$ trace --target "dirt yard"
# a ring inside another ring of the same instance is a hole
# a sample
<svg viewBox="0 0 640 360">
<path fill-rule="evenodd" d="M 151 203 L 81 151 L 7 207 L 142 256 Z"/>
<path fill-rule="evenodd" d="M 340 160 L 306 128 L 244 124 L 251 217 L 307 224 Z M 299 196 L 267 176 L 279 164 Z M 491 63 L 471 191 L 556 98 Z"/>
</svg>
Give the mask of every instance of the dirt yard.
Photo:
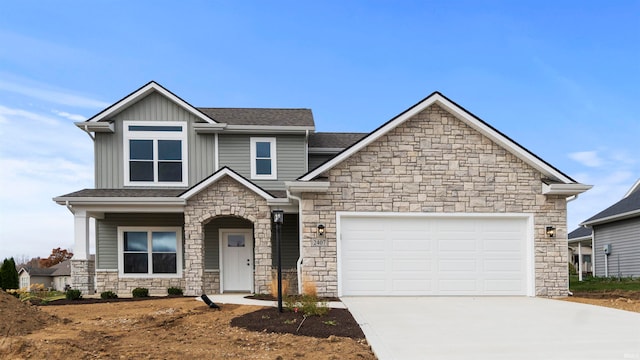
<svg viewBox="0 0 640 360">
<path fill-rule="evenodd" d="M 376 359 L 366 341 L 359 337 L 357 329 L 343 329 L 348 321 L 343 313 L 335 313 L 324 318 L 306 319 L 298 334 L 310 331 L 319 337 L 277 333 L 265 329 L 294 332 L 303 318 L 290 313 L 281 318 L 275 309 L 250 306 L 224 305 L 221 311 L 210 310 L 206 305 L 191 298 L 171 298 L 137 301 L 68 305 L 35 306 L 23 303 L 0 291 L 0 358 L 23 359 L 60 359 L 67 358 L 90 359 L 213 359 Z M 611 307 L 640 313 L 640 292 L 615 293 L 573 296 L 562 300 Z M 335 336 L 342 330 L 347 331 L 341 336 Z M 244 327 L 254 328 L 247 331 Z"/>
<path fill-rule="evenodd" d="M 248 330 L 230 325 L 231 321 L 263 308 L 250 306 L 224 305 L 220 311 L 210 309 L 202 303 L 191 298 L 171 298 L 141 301 L 51 306 L 29 306 L 0 291 L 0 333 L 0 358 L 23 359 L 94 359 L 252 359 L 375 359 L 365 339 L 355 339 L 331 335 L 323 338 Z M 323 320 L 330 322 L 326 327 L 340 328 L 340 323 L 332 324 L 331 320 Z M 262 321 L 274 320 L 275 315 L 269 313 Z M 292 326 L 300 325 L 298 320 Z"/>
</svg>

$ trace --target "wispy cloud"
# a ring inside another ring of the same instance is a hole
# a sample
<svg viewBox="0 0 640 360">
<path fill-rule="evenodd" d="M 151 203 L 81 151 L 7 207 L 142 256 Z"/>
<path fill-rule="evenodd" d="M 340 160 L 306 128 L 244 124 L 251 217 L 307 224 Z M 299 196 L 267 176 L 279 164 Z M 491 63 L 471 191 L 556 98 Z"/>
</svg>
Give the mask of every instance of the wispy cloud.
<svg viewBox="0 0 640 360">
<path fill-rule="evenodd" d="M 55 110 L 52 110 L 52 112 L 58 115 L 58 116 L 66 118 L 70 120 L 77 121 L 82 121 L 86 120 L 86 117 L 82 115 L 76 114 L 72 114 L 67 112 Z"/>
<path fill-rule="evenodd" d="M 7 107 L 0 104 L 0 123 L 5 124 L 12 122 L 23 120 L 36 121 L 45 124 L 55 126 L 59 124 L 56 120 L 47 116 L 33 112 L 21 109 Z"/>
<path fill-rule="evenodd" d="M 55 104 L 84 108 L 105 108 L 111 104 L 102 101 L 75 94 L 70 91 L 56 88 L 43 84 L 33 83 L 31 80 L 29 85 L 16 82 L 14 78 L 14 81 L 0 80 L 0 90 L 2 90 Z"/>
<path fill-rule="evenodd" d="M 602 166 L 604 162 L 599 156 L 597 151 L 583 151 L 581 152 L 575 152 L 568 154 L 569 157 L 585 166 L 592 167 L 598 167 Z"/>
</svg>

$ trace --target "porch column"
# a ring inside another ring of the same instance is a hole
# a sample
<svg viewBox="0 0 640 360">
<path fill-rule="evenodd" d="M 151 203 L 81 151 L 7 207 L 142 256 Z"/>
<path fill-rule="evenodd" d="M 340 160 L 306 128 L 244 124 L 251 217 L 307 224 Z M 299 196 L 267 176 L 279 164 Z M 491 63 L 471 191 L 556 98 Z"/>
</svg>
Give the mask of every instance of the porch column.
<svg viewBox="0 0 640 360">
<path fill-rule="evenodd" d="M 579 262 L 578 271 L 579 281 L 582 281 L 583 279 L 583 274 L 582 276 L 583 270 L 583 260 L 581 250 L 581 242 L 578 242 L 578 250 Z"/>
<path fill-rule="evenodd" d="M 90 247 L 89 224 L 90 218 L 85 210 L 74 210 L 74 255 L 70 262 L 71 272 L 71 284 L 72 288 L 80 290 L 82 294 L 89 295 L 95 293 L 95 285 L 94 281 L 95 273 L 95 261 L 90 259 Z"/>
</svg>

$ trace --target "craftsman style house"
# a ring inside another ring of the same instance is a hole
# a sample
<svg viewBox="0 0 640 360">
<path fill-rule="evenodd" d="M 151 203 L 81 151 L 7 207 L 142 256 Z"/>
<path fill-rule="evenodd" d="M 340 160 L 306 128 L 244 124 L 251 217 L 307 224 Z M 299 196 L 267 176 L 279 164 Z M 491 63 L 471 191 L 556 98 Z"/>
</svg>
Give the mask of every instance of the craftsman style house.
<svg viewBox="0 0 640 360">
<path fill-rule="evenodd" d="M 56 197 L 54 201 L 69 208 L 75 218 L 75 245 L 71 271 L 73 285 L 85 292 L 110 290 L 126 294 L 136 287 L 145 287 L 158 294 L 173 286 L 183 288 L 186 294 L 237 292 L 268 292 L 275 272 L 272 210 L 283 210 L 282 264 L 293 291 L 300 291 L 303 282 L 314 282 L 320 295 L 488 295 L 563 296 L 568 288 L 567 263 L 566 199 L 588 190 L 591 186 L 580 184 L 436 91 L 369 134 L 317 133 L 310 109 L 197 108 L 152 81 L 86 121 L 75 124 L 92 136 L 95 148 L 95 187 Z M 96 219 L 95 284 L 89 253 L 89 218 Z"/>
</svg>

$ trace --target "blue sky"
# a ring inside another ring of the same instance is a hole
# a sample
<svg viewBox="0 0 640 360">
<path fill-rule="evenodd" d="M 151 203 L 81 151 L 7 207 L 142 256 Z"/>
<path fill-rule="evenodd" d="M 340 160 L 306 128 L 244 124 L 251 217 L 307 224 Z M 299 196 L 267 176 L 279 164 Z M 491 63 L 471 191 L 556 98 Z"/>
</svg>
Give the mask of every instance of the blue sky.
<svg viewBox="0 0 640 360">
<path fill-rule="evenodd" d="M 318 131 L 370 131 L 436 90 L 442 93 L 578 181 L 595 187 L 569 204 L 568 227 L 572 230 L 583 220 L 619 200 L 640 176 L 640 1 L 312 1 L 22 1 L 3 1 L 0 19 L 0 259 L 9 256 L 47 256 L 53 247 L 73 247 L 73 218 L 67 209 L 52 202 L 52 197 L 93 186 L 92 140 L 72 124 L 91 116 L 153 79 L 197 107 L 311 107 Z"/>
</svg>

